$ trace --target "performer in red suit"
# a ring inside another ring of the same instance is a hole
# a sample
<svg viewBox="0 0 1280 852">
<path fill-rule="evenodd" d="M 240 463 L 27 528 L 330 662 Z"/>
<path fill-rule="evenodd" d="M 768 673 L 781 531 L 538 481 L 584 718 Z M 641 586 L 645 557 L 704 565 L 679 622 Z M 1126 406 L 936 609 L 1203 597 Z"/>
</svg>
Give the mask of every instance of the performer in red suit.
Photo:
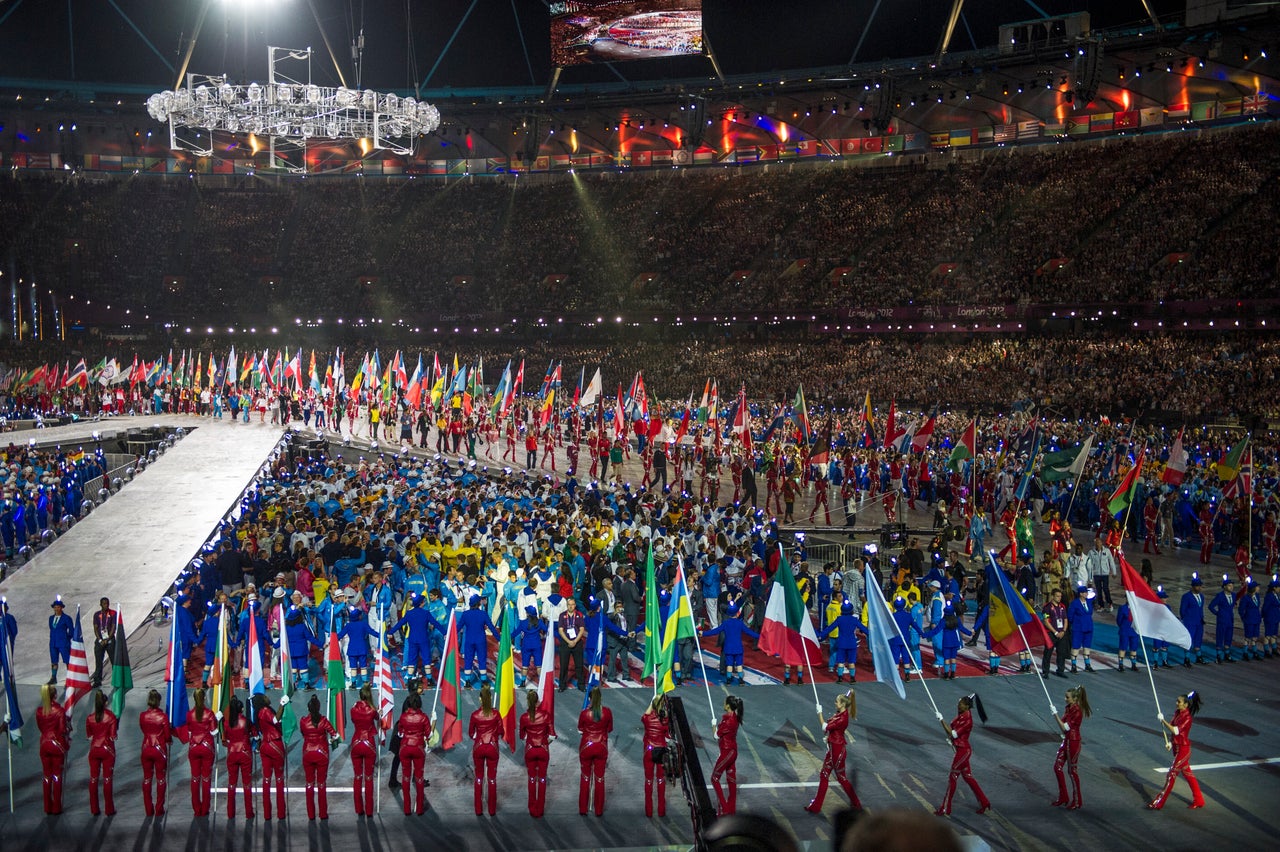
<svg viewBox="0 0 1280 852">
<path fill-rule="evenodd" d="M 1262 526 L 1262 543 L 1266 556 L 1266 565 L 1264 573 L 1270 575 L 1277 560 L 1277 524 L 1274 512 L 1268 512 Z"/>
<path fill-rule="evenodd" d="M 605 791 L 604 780 L 608 757 L 608 737 L 613 729 L 612 713 L 609 708 L 603 707 L 601 690 L 597 686 L 591 690 L 589 708 L 579 714 L 578 729 L 581 734 L 579 749 L 581 772 L 579 803 L 579 814 L 586 815 L 593 797 L 596 816 L 602 816 L 605 804 Z M 594 797 L 591 789 L 594 781 Z"/>
<path fill-rule="evenodd" d="M 811 813 L 820 813 L 828 786 L 829 778 L 833 772 L 842 788 L 849 797 L 853 808 L 861 809 L 861 803 L 852 784 L 847 777 L 845 768 L 847 751 L 846 733 L 850 720 L 856 718 L 856 698 L 851 690 L 836 697 L 836 712 L 829 720 L 823 720 L 819 710 L 819 719 L 823 724 L 827 742 L 827 750 L 820 773 L 820 780 L 818 790 L 813 799 L 804 809 Z"/>
<path fill-rule="evenodd" d="M 43 788 L 44 812 L 51 815 L 62 814 L 62 791 L 65 760 L 69 745 L 70 721 L 62 705 L 53 699 L 56 688 L 47 684 L 41 687 L 41 704 L 36 713 L 40 737 L 40 755 L 43 772 Z"/>
<path fill-rule="evenodd" d="M 1161 555 L 1157 530 L 1159 519 L 1159 512 L 1155 499 L 1151 498 L 1147 502 L 1143 512 L 1144 527 L 1145 533 L 1143 553 L 1149 553 L 1149 548 L 1153 548 L 1156 555 Z"/>
<path fill-rule="evenodd" d="M 99 690 L 94 691 L 94 711 L 85 718 L 85 735 L 89 742 L 90 808 L 92 815 L 96 816 L 100 814 L 98 792 L 100 782 L 103 790 L 103 802 L 106 815 L 110 816 L 115 814 L 113 795 L 113 780 L 116 741 L 118 734 L 119 719 L 107 707 L 105 695 Z"/>
<path fill-rule="evenodd" d="M 252 819 L 255 815 L 253 804 L 253 753 L 251 741 L 254 731 L 251 721 L 245 713 L 244 705 L 238 697 L 232 696 L 229 702 L 227 715 L 223 722 L 222 741 L 227 750 L 227 774 L 228 778 L 227 805 L 228 818 L 236 817 L 236 786 L 243 786 L 246 816 Z"/>
<path fill-rule="evenodd" d="M 972 713 L 975 697 L 971 696 L 962 696 L 958 701 L 957 715 L 948 726 L 940 713 L 935 714 L 943 726 L 955 751 L 949 776 L 947 791 L 943 802 L 935 812 L 936 815 L 950 815 L 957 779 L 962 777 L 973 791 L 979 803 L 977 813 L 982 814 L 991 808 L 990 803 L 971 773 L 970 764 L 972 749 L 969 743 L 969 736 L 973 726 Z"/>
<path fill-rule="evenodd" d="M 321 714 L 319 696 L 313 693 L 308 703 L 308 713 L 299 720 L 299 728 L 303 743 L 303 761 L 308 818 L 313 821 L 317 816 L 317 798 L 319 819 L 328 819 L 327 800 L 327 777 L 329 766 L 330 741 L 337 736 L 337 732 L 328 718 Z"/>
<path fill-rule="evenodd" d="M 431 721 L 422 711 L 421 694 L 411 693 L 404 702 L 407 709 L 402 712 L 398 722 L 401 739 L 399 754 L 403 767 L 403 809 L 405 815 L 409 815 L 413 793 L 416 789 L 417 802 L 416 815 L 423 815 L 427 807 L 425 793 L 424 766 L 426 742 L 431 732 Z"/>
<path fill-rule="evenodd" d="M 666 809 L 665 790 L 665 771 L 661 757 L 667 746 L 670 733 L 668 721 L 663 714 L 665 701 L 663 695 L 656 695 L 642 717 L 644 757 L 643 761 L 645 777 L 645 810 L 647 818 L 653 816 L 654 783 L 656 778 L 657 813 L 659 817 L 664 817 Z M 657 749 L 663 750 L 655 755 Z"/>
<path fill-rule="evenodd" d="M 361 688 L 358 701 L 352 706 L 350 713 L 352 732 L 350 751 L 353 765 L 355 810 L 357 815 L 374 817 L 374 780 L 376 775 L 377 745 L 376 736 L 377 712 L 373 702 L 371 685 L 365 683 Z"/>
<path fill-rule="evenodd" d="M 276 786 L 276 801 L 279 818 L 283 820 L 286 816 L 285 781 L 285 758 L 286 754 L 278 714 L 263 694 L 253 696 L 253 704 L 256 709 L 256 721 L 260 738 L 259 751 L 263 774 L 263 805 L 264 819 L 268 820 L 272 819 L 272 812 L 270 792 L 273 778 Z M 286 694 L 281 700 L 281 708 L 288 703 L 289 698 Z"/>
<path fill-rule="evenodd" d="M 1202 539 L 1202 545 L 1200 559 L 1201 564 L 1209 564 L 1214 544 L 1213 525 L 1213 516 L 1207 504 L 1201 507 L 1199 515 L 1198 531 Z"/>
<path fill-rule="evenodd" d="M 1066 805 L 1068 809 L 1074 810 L 1082 807 L 1080 783 L 1077 767 L 1081 744 L 1081 726 L 1084 718 L 1091 716 L 1091 710 L 1084 687 L 1081 685 L 1066 691 L 1066 711 L 1062 717 L 1058 716 L 1054 707 L 1054 713 L 1063 734 L 1063 740 L 1057 753 L 1054 765 L 1054 770 L 1058 786 L 1058 798 L 1051 803 L 1054 806 Z M 1066 781 L 1063 770 L 1066 765 L 1072 782 L 1073 794 L 1069 800 Z"/>
<path fill-rule="evenodd" d="M 219 723 L 214 712 L 205 707 L 205 689 L 196 689 L 194 693 L 194 706 L 187 714 L 186 725 L 178 729 L 177 733 L 180 740 L 188 744 L 188 753 L 191 775 L 191 797 L 194 817 L 209 816 L 214 755 L 214 738 Z"/>
<path fill-rule="evenodd" d="M 724 712 L 716 727 L 719 749 L 719 754 L 712 773 L 711 778 L 718 802 L 717 815 L 727 815 L 736 813 L 736 762 L 738 754 L 737 737 L 743 715 L 743 701 L 739 696 L 728 695 L 724 704 Z M 722 775 L 727 778 L 728 795 L 726 796 L 720 782 Z"/>
<path fill-rule="evenodd" d="M 161 694 L 153 689 L 148 693 L 147 708 L 140 714 L 139 723 L 143 736 L 141 759 L 143 774 L 143 788 L 144 808 L 147 816 L 159 816 L 165 813 L 169 745 L 172 740 L 172 731 L 168 717 L 160 708 Z M 155 797 L 153 805 L 152 790 L 153 778 L 155 782 Z"/>
<path fill-rule="evenodd" d="M 1159 721 L 1173 736 L 1171 748 L 1173 755 L 1173 762 L 1168 772 L 1163 790 L 1147 807 L 1154 810 L 1162 809 L 1179 775 L 1185 776 L 1194 798 L 1188 808 L 1196 809 L 1204 807 L 1205 802 L 1198 782 L 1192 773 L 1190 765 L 1190 742 L 1189 735 L 1194 716 L 1198 713 L 1200 702 L 1199 695 L 1193 690 L 1186 694 L 1178 696 L 1176 700 L 1176 713 L 1171 723 L 1166 721 L 1162 713 L 1158 714 Z"/>
<path fill-rule="evenodd" d="M 553 719 L 540 709 L 538 693 L 530 689 L 527 693 L 527 713 L 520 718 L 519 733 L 525 744 L 525 759 L 529 782 L 528 807 L 530 815 L 536 818 L 544 814 L 550 739 L 554 739 Z"/>
<path fill-rule="evenodd" d="M 816 473 L 813 479 L 814 489 L 814 501 L 811 507 L 810 524 L 814 523 L 819 507 L 823 510 L 826 525 L 831 526 L 831 521 L 829 503 L 829 485 L 826 464 L 816 466 Z"/>
<path fill-rule="evenodd" d="M 480 694 L 480 708 L 471 714 L 467 734 L 473 741 L 473 760 L 475 772 L 474 791 L 475 815 L 482 815 L 484 800 L 484 786 L 487 781 L 488 811 L 490 816 L 496 815 L 497 803 L 496 773 L 498 756 L 498 742 L 501 732 L 501 718 L 493 707 L 492 692 L 487 684 L 482 687 Z"/>
</svg>

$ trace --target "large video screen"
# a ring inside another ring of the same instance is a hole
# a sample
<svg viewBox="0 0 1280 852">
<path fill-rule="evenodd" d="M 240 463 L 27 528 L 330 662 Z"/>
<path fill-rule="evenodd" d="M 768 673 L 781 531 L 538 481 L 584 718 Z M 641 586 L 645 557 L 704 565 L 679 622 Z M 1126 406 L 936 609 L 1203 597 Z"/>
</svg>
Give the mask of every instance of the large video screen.
<svg viewBox="0 0 1280 852">
<path fill-rule="evenodd" d="M 553 65 L 559 67 L 629 60 L 662 58 L 703 53 L 703 37 L 701 0 L 555 0 L 548 5 L 551 15 L 551 56 Z"/>
</svg>

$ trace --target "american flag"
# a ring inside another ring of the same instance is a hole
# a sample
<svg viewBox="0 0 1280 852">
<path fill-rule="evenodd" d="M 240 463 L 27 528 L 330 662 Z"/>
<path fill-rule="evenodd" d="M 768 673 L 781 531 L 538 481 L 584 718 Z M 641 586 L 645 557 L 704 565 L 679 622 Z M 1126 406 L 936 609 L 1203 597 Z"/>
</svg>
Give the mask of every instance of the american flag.
<svg viewBox="0 0 1280 852">
<path fill-rule="evenodd" d="M 65 685 L 66 690 L 64 704 L 66 712 L 70 714 L 75 704 L 90 690 L 89 672 L 81 624 L 80 608 L 78 605 L 74 631 L 72 635 L 70 657 Z"/>
<path fill-rule="evenodd" d="M 378 661 L 376 675 L 376 679 L 378 695 L 378 711 L 381 729 L 385 732 L 391 728 L 394 705 L 390 650 L 387 640 L 385 619 L 380 628 Z"/>
</svg>

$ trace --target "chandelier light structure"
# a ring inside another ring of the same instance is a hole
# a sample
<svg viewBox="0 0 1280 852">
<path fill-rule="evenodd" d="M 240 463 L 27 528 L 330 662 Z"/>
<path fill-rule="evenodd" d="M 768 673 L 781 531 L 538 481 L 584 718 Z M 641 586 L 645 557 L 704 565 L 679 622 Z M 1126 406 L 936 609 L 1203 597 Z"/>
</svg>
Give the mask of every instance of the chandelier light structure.
<svg viewBox="0 0 1280 852">
<path fill-rule="evenodd" d="M 274 165 L 278 154 L 284 167 L 293 169 L 284 153 L 305 149 L 313 141 L 367 140 L 371 148 L 411 156 L 418 136 L 433 133 L 440 125 L 440 111 L 432 104 L 396 94 L 356 88 L 322 86 L 311 82 L 310 66 L 311 50 L 268 47 L 268 82 L 237 84 L 222 76 L 188 73 L 185 85 L 151 95 L 145 104 L 151 117 L 170 126 L 170 148 L 210 157 L 214 151 L 214 133 L 251 134 L 268 140 Z M 305 62 L 306 72 L 292 77 L 280 72 L 279 65 L 288 62 Z"/>
</svg>

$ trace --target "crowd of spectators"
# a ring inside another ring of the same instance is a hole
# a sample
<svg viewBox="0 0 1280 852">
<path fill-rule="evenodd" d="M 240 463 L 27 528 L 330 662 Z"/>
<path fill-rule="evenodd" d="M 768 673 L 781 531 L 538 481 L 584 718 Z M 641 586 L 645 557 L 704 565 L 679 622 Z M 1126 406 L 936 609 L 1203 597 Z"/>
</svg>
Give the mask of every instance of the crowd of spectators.
<svg viewBox="0 0 1280 852">
<path fill-rule="evenodd" d="M 0 253 L 33 277 L 94 298 L 127 299 L 158 314 L 193 320 L 332 311 L 418 316 L 517 312 L 553 307 L 565 311 L 652 310 L 731 311 L 943 304 L 1043 303 L 1276 296 L 1277 247 L 1267 230 L 1277 211 L 1278 126 L 1269 123 L 1222 130 L 995 149 L 940 169 L 922 162 L 903 168 L 860 168 L 850 162 L 798 163 L 756 168 L 685 169 L 533 178 L 430 180 L 314 179 L 64 176 L 6 176 L 0 183 Z"/>
</svg>

